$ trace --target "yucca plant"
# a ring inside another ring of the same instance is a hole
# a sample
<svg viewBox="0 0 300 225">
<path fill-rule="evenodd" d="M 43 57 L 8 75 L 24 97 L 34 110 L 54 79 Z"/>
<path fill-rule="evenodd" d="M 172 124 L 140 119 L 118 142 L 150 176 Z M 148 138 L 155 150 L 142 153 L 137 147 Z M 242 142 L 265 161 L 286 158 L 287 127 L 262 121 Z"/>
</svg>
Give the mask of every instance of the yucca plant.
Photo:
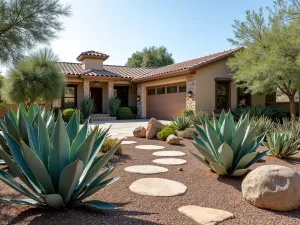
<svg viewBox="0 0 300 225">
<path fill-rule="evenodd" d="M 94 131 L 92 130 L 96 130 L 96 137 L 99 137 L 105 134 L 106 136 L 106 138 L 112 137 L 111 136 L 108 132 L 110 128 L 111 127 L 107 128 L 105 128 L 98 126 L 100 125 L 95 125 L 92 129 L 91 125 L 88 132 L 90 134 Z"/>
<path fill-rule="evenodd" d="M 189 116 L 193 124 L 201 125 L 201 120 L 204 119 L 208 119 L 212 118 L 208 115 L 209 114 L 205 112 L 200 110 Z"/>
<path fill-rule="evenodd" d="M 181 131 L 187 129 L 185 128 L 190 128 L 192 126 L 192 122 L 190 118 L 185 116 L 180 116 L 176 118 L 171 121 L 171 122 L 177 129 L 177 130 Z"/>
<path fill-rule="evenodd" d="M 297 150 L 299 145 L 299 140 L 293 141 L 291 134 L 286 133 L 282 133 L 274 132 L 266 135 L 267 139 L 267 142 L 264 142 L 264 146 L 271 150 L 270 151 L 267 155 L 272 155 L 277 157 L 278 158 L 285 158 L 295 154 L 297 154 Z"/>
<path fill-rule="evenodd" d="M 254 128 L 256 125 L 257 129 L 257 136 L 261 135 L 262 134 L 266 134 L 268 132 L 272 131 L 275 127 L 275 122 L 273 122 L 270 118 L 263 116 L 259 117 L 254 117 L 249 120 L 250 126 L 250 128 Z"/>
<path fill-rule="evenodd" d="M 202 124 L 203 128 L 197 125 L 194 125 L 200 137 L 193 136 L 194 142 L 193 143 L 197 150 L 199 151 L 200 155 L 192 153 L 197 159 L 212 170 L 220 175 L 241 176 L 247 172 L 249 167 L 254 163 L 259 160 L 267 154 L 268 150 L 258 152 L 257 149 L 264 138 L 264 133 L 256 138 L 257 126 L 251 129 L 249 123 L 249 115 L 242 116 L 236 125 L 230 111 L 226 115 L 223 110 L 218 120 L 214 115 L 213 118 L 213 122 L 206 120 L 202 120 Z"/>
<path fill-rule="evenodd" d="M 298 120 L 291 120 L 287 118 L 283 118 L 281 124 L 280 121 L 277 121 L 277 125 L 275 130 L 278 132 L 283 133 L 288 133 L 293 141 L 297 141 L 300 135 L 300 121 Z"/>
<path fill-rule="evenodd" d="M 94 200 L 83 202 L 82 200 L 92 195 L 101 189 L 115 182 L 118 179 L 108 178 L 116 166 L 105 169 L 102 169 L 115 152 L 120 143 L 113 147 L 110 151 L 103 155 L 97 156 L 105 137 L 106 133 L 96 139 L 96 129 L 88 136 L 88 120 L 79 131 L 80 117 L 80 112 L 78 111 L 74 114 L 69 123 L 65 125 L 60 111 L 53 131 L 50 138 L 48 133 L 46 124 L 42 118 L 41 113 L 37 113 L 37 123 L 32 125 L 30 121 L 23 111 L 20 111 L 18 123 L 20 132 L 13 135 L 11 132 L 4 131 L 5 140 L 7 141 L 12 158 L 0 147 L 0 156 L 7 164 L 13 173 L 20 178 L 24 185 L 20 183 L 4 170 L 0 170 L 0 180 L 1 180 L 15 190 L 28 197 L 28 199 L 16 199 L 0 198 L 3 201 L 17 204 L 28 205 L 39 207 L 49 207 L 57 209 L 67 207 L 89 206 L 102 209 L 115 209 L 115 206 L 101 201 Z"/>
</svg>

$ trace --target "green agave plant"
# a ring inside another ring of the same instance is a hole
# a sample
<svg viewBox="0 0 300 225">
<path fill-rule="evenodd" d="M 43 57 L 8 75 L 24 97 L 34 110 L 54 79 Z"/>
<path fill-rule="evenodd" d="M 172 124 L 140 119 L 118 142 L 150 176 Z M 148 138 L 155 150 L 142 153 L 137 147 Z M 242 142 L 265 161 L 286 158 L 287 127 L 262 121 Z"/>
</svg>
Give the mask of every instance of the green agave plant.
<svg viewBox="0 0 300 225">
<path fill-rule="evenodd" d="M 180 131 L 187 129 L 185 128 L 190 128 L 192 126 L 192 122 L 190 118 L 191 117 L 184 116 L 180 116 L 176 118 L 171 121 L 172 124 Z"/>
<path fill-rule="evenodd" d="M 7 142 L 12 158 L 0 147 L 0 157 L 4 160 L 11 170 L 24 184 L 20 183 L 4 170 L 0 170 L 0 179 L 12 188 L 28 197 L 28 199 L 14 199 L 0 198 L 3 201 L 17 204 L 28 205 L 39 207 L 49 207 L 57 209 L 64 207 L 76 207 L 85 205 L 102 209 L 115 209 L 115 206 L 109 204 L 104 202 L 95 200 L 83 202 L 82 200 L 92 195 L 101 189 L 115 182 L 118 179 L 108 178 L 116 166 L 105 169 L 102 169 L 115 152 L 120 142 L 104 155 L 97 156 L 100 149 L 105 138 L 106 133 L 96 139 L 96 129 L 88 136 L 88 120 L 79 131 L 80 115 L 79 111 L 74 114 L 69 123 L 65 125 L 60 112 L 53 131 L 50 138 L 46 124 L 42 118 L 41 112 L 36 114 L 37 122 L 33 124 L 24 111 L 20 111 L 18 123 L 20 131 L 13 134 L 4 130 L 4 137 Z"/>
<path fill-rule="evenodd" d="M 294 141 L 291 134 L 287 133 L 280 133 L 274 132 L 266 135 L 267 139 L 267 142 L 264 142 L 264 146 L 270 149 L 270 151 L 267 155 L 272 155 L 277 157 L 278 158 L 283 158 L 288 157 L 292 155 L 297 154 L 297 150 L 299 146 L 299 140 Z"/>
<path fill-rule="evenodd" d="M 248 167 L 263 157 L 268 153 L 268 150 L 260 152 L 256 151 L 264 138 L 264 133 L 256 138 L 257 126 L 251 129 L 249 123 L 249 115 L 242 116 L 236 125 L 230 111 L 226 114 L 222 112 L 218 121 L 214 115 L 213 118 L 213 122 L 206 120 L 202 120 L 202 127 L 195 125 L 199 137 L 193 136 L 194 142 L 193 143 L 197 150 L 199 151 L 200 155 L 192 153 L 197 159 L 212 170 L 220 175 L 241 176 L 247 172 Z"/>
</svg>

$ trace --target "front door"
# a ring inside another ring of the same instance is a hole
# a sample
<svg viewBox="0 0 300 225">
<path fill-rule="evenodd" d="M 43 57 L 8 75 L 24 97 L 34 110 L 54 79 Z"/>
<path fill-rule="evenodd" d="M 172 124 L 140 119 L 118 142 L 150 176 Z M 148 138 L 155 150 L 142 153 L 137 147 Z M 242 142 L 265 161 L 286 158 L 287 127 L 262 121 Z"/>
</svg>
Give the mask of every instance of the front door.
<svg viewBox="0 0 300 225">
<path fill-rule="evenodd" d="M 102 88 L 90 88 L 91 98 L 92 99 L 93 99 L 96 108 L 95 113 L 102 113 Z"/>
<path fill-rule="evenodd" d="M 114 87 L 115 91 L 116 97 L 121 100 L 121 107 L 128 107 L 128 86 L 116 86 Z"/>
</svg>

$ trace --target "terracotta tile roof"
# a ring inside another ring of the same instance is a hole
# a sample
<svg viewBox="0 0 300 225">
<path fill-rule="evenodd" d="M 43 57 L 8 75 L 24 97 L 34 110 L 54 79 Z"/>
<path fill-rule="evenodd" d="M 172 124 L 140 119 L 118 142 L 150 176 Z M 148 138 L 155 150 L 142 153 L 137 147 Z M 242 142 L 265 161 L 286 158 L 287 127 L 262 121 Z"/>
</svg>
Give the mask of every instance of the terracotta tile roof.
<svg viewBox="0 0 300 225">
<path fill-rule="evenodd" d="M 133 80 L 137 81 L 145 79 L 149 79 L 152 77 L 158 77 L 175 72 L 186 71 L 191 71 L 201 67 L 208 64 L 227 57 L 233 54 L 242 48 L 240 47 L 232 49 L 231 49 L 221 52 L 216 53 L 198 58 L 166 66 L 155 69 L 152 71 L 144 75 L 139 76 L 133 79 Z"/>
<path fill-rule="evenodd" d="M 90 51 L 86 51 L 81 53 L 77 58 L 78 61 L 80 61 L 84 58 L 97 58 L 105 60 L 110 57 L 109 56 L 109 55 L 99 52 L 91 50 Z"/>
<path fill-rule="evenodd" d="M 113 77 L 122 77 L 119 74 L 113 73 L 104 69 L 100 70 L 102 69 L 91 69 L 84 71 L 82 75 L 89 76 L 98 76 Z"/>
</svg>

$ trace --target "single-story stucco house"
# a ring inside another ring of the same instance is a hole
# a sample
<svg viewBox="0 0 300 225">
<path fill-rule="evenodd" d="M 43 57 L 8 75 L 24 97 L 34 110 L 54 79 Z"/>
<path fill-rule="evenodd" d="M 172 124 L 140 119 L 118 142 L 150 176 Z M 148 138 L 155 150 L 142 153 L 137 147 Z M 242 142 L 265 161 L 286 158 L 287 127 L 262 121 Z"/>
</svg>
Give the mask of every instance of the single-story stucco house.
<svg viewBox="0 0 300 225">
<path fill-rule="evenodd" d="M 118 97 L 121 101 L 122 106 L 130 106 L 137 107 L 139 117 L 144 118 L 154 117 L 160 119 L 169 119 L 180 115 L 184 109 L 201 110 L 205 111 L 209 113 L 214 112 L 218 113 L 223 109 L 235 108 L 241 100 L 246 101 L 246 105 L 265 104 L 265 96 L 244 94 L 244 92 L 238 89 L 232 79 L 232 74 L 226 65 L 226 60 L 241 48 L 235 48 L 229 50 L 174 64 L 158 68 L 133 68 L 125 66 L 106 65 L 105 60 L 109 58 L 109 55 L 94 51 L 89 51 L 83 52 L 76 58 L 80 63 L 59 62 L 59 67 L 64 75 L 67 84 L 62 99 L 54 102 L 52 107 L 57 107 L 66 108 L 79 106 L 81 100 L 86 96 L 93 99 L 97 108 L 97 114 L 103 114 L 107 113 L 107 102 L 109 98 L 114 96 Z"/>
</svg>

